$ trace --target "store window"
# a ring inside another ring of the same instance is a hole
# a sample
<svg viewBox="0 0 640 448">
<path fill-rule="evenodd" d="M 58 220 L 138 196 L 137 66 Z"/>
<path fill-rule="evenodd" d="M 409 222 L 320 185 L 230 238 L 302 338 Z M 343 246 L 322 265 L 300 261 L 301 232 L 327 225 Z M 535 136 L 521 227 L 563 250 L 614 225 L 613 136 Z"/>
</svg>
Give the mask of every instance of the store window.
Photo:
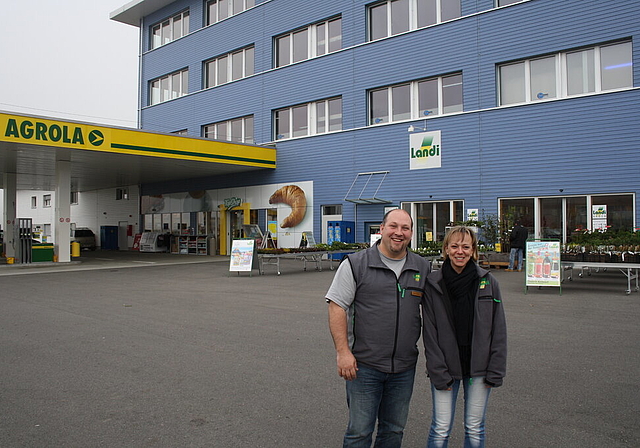
<svg viewBox="0 0 640 448">
<path fill-rule="evenodd" d="M 188 69 L 184 69 L 153 80 L 149 82 L 150 89 L 149 104 L 152 105 L 180 97 L 186 95 L 188 92 Z"/>
<path fill-rule="evenodd" d="M 254 121 L 253 116 L 248 116 L 219 122 L 203 126 L 203 137 L 211 139 L 232 141 L 242 143 L 254 144 Z"/>
<path fill-rule="evenodd" d="M 412 119 L 418 119 L 438 115 L 459 112 L 463 110 L 462 73 L 457 73 L 449 75 L 431 78 L 374 89 L 369 92 L 369 124 L 373 125 Z"/>
<path fill-rule="evenodd" d="M 254 73 L 254 46 L 248 46 L 248 47 L 226 54 L 204 62 L 204 69 L 205 73 L 204 80 L 204 88 L 208 88 L 223 84 L 253 75 Z"/>
<path fill-rule="evenodd" d="M 255 0 L 211 0 L 206 2 L 206 25 L 210 25 L 216 23 L 229 17 L 240 13 L 254 6 L 255 6 Z"/>
<path fill-rule="evenodd" d="M 189 33 L 189 11 L 187 10 L 151 26 L 150 39 L 150 50 L 159 47 L 175 40 Z"/>
<path fill-rule="evenodd" d="M 460 0 L 388 0 L 390 1 L 379 2 L 369 7 L 368 13 L 369 25 L 369 40 L 376 40 L 419 28 L 454 19 L 461 16 Z"/>
<path fill-rule="evenodd" d="M 276 139 L 281 139 L 326 133 L 330 132 L 342 130 L 342 103 L 340 97 L 332 98 L 285 108 L 274 111 L 274 124 Z"/>
<path fill-rule="evenodd" d="M 342 46 L 341 17 L 313 24 L 276 37 L 274 40 L 275 54 L 275 66 L 280 67 L 340 50 Z"/>
<path fill-rule="evenodd" d="M 632 230 L 634 225 L 634 194 L 613 194 L 611 195 L 588 195 L 564 197 L 552 197 L 505 199 L 500 199 L 500 218 L 510 223 L 518 219 L 528 228 L 530 237 L 559 240 L 563 243 L 571 243 L 573 235 L 589 230 L 593 230 L 602 224 L 606 229 L 617 230 Z M 606 222 L 600 223 L 594 221 L 592 215 L 593 207 L 606 209 Z"/>
<path fill-rule="evenodd" d="M 533 102 L 576 95 L 608 91 L 633 87 L 632 42 L 626 41 L 612 44 L 598 46 L 505 64 L 498 67 L 499 83 L 499 105 Z"/>
</svg>

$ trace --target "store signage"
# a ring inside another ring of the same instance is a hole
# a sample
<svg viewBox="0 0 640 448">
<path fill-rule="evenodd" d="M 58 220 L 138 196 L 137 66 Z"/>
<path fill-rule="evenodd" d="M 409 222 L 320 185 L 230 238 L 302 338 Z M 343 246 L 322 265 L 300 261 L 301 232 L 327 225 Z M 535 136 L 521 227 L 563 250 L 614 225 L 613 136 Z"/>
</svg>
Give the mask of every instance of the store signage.
<svg viewBox="0 0 640 448">
<path fill-rule="evenodd" d="M 561 287 L 560 241 L 526 241 L 526 286 L 550 286 Z"/>
<path fill-rule="evenodd" d="M 420 169 L 437 168 L 441 168 L 441 131 L 426 132 L 410 134 L 410 147 L 409 151 L 410 161 L 410 170 Z"/>
<path fill-rule="evenodd" d="M 230 209 L 241 205 L 242 201 L 241 198 L 237 197 L 233 197 L 229 198 L 225 198 L 224 201 L 224 205 L 226 209 Z"/>
<path fill-rule="evenodd" d="M 607 227 L 607 205 L 592 205 L 592 226 L 593 230 L 597 230 L 606 231 Z"/>
<path fill-rule="evenodd" d="M 101 146 L 104 142 L 104 135 L 100 130 L 94 129 L 90 131 L 80 126 L 73 126 L 66 124 L 59 123 L 48 124 L 43 121 L 38 121 L 26 119 L 18 120 L 11 118 L 7 120 L 4 132 L 4 137 L 21 140 L 26 140 L 30 143 L 35 143 L 35 141 L 46 142 L 51 142 L 81 145 L 85 145 L 87 142 L 96 147 Z"/>
</svg>

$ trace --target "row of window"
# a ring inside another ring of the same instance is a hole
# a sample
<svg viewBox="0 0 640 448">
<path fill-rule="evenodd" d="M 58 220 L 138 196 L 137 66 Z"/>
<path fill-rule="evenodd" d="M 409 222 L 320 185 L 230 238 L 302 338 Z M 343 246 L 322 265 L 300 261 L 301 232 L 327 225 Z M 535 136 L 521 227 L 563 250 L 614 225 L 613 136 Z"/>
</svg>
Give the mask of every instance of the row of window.
<svg viewBox="0 0 640 448">
<path fill-rule="evenodd" d="M 117 188 L 116 191 L 116 200 L 129 200 L 129 192 L 128 188 Z M 52 194 L 46 194 L 42 196 L 42 208 L 50 208 L 52 205 Z M 70 194 L 70 205 L 78 205 L 79 192 L 73 190 Z M 31 208 L 36 210 L 37 206 L 37 196 L 31 196 Z"/>
<path fill-rule="evenodd" d="M 561 53 L 534 59 L 510 63 L 498 66 L 500 105 L 531 102 L 582 94 L 633 87 L 631 42 L 626 41 L 607 45 L 596 46 L 576 51 Z M 463 75 L 459 72 L 441 76 L 417 80 L 373 89 L 368 92 L 368 126 L 459 112 L 463 111 Z M 273 111 L 274 140 L 313 135 L 342 130 L 342 97 L 336 97 L 288 107 Z M 253 116 L 248 116 L 203 126 L 202 136 L 208 138 L 248 143 L 254 143 Z M 178 85 L 185 76 L 183 70 L 179 76 L 171 75 L 163 78 L 156 96 L 160 98 L 174 95 L 173 85 Z"/>
<path fill-rule="evenodd" d="M 461 17 L 460 0 L 387 0 L 375 3 L 368 8 L 369 27 L 368 28 L 369 40 L 374 40 Z M 336 17 L 304 26 L 274 38 L 274 67 L 281 67 L 312 58 L 318 57 L 342 49 L 342 24 L 341 17 Z M 204 88 L 208 88 L 254 75 L 254 45 L 204 61 Z M 149 106 L 187 94 L 187 73 L 182 70 L 150 81 Z M 189 11 L 186 10 L 152 26 L 150 48 L 154 48 L 168 43 L 183 36 L 189 32 Z M 206 2 L 206 25 L 210 25 L 255 6 L 255 0 L 211 0 Z M 495 6 L 502 6 L 522 0 L 498 0 Z"/>
<path fill-rule="evenodd" d="M 373 3 L 368 9 L 368 40 L 374 40 L 439 23 L 461 17 L 461 0 L 387 0 Z M 189 11 L 186 10 L 151 26 L 150 39 L 150 50 L 164 45 L 189 33 Z M 205 16 L 204 25 L 209 26 L 255 6 L 255 0 L 207 0 L 205 4 Z M 317 44 L 318 56 L 324 53 L 330 45 L 339 46 L 340 36 L 336 34 L 336 30 L 323 29 L 329 24 L 317 24 L 292 32 L 290 38 L 303 38 L 297 34 L 307 32 L 315 34 Z M 519 2 L 523 0 L 495 0 L 495 6 L 499 7 Z M 280 45 L 287 46 L 279 39 L 285 39 L 286 35 L 278 38 L 278 50 Z M 339 24 L 329 22 L 334 26 Z"/>
</svg>

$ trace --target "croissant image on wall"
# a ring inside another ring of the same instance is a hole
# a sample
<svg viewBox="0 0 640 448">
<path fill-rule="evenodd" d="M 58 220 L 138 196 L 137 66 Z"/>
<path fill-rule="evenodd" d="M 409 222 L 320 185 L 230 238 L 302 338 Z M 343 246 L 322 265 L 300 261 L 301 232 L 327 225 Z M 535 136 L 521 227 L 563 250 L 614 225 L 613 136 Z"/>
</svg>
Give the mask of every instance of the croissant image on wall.
<svg viewBox="0 0 640 448">
<path fill-rule="evenodd" d="M 274 192 L 269 199 L 269 203 L 272 204 L 283 203 L 289 205 L 292 209 L 291 213 L 286 217 L 280 225 L 283 228 L 287 228 L 294 227 L 301 223 L 306 213 L 306 199 L 304 191 L 299 187 L 295 185 L 287 185 Z"/>
</svg>

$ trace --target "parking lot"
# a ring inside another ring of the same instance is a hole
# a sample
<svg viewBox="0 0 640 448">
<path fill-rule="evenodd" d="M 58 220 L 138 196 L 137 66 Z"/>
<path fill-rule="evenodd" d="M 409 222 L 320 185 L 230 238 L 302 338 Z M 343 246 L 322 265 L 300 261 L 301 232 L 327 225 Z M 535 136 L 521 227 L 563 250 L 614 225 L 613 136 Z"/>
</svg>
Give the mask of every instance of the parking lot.
<svg viewBox="0 0 640 448">
<path fill-rule="evenodd" d="M 335 355 L 327 326 L 326 305 L 323 298 L 334 274 L 326 264 L 324 271 L 302 270 L 302 262 L 283 259 L 280 277 L 267 267 L 265 275 L 228 273 L 229 258 L 85 251 L 74 263 L 0 267 L 2 291 L 0 321 L 0 447 L 209 447 L 328 448 L 340 446 L 347 416 L 343 381 L 335 373 Z M 640 293 L 625 294 L 625 276 L 614 272 L 600 273 L 563 284 L 562 296 L 556 288 L 524 290 L 524 273 L 497 271 L 506 308 L 509 331 L 509 364 L 504 386 L 492 391 L 487 418 L 487 447 L 558 447 L 569 448 L 640 447 L 640 393 L 636 383 L 640 365 Z M 403 447 L 425 447 L 430 419 L 430 396 L 422 354 Z M 450 447 L 462 446 L 460 412 Z"/>
</svg>

